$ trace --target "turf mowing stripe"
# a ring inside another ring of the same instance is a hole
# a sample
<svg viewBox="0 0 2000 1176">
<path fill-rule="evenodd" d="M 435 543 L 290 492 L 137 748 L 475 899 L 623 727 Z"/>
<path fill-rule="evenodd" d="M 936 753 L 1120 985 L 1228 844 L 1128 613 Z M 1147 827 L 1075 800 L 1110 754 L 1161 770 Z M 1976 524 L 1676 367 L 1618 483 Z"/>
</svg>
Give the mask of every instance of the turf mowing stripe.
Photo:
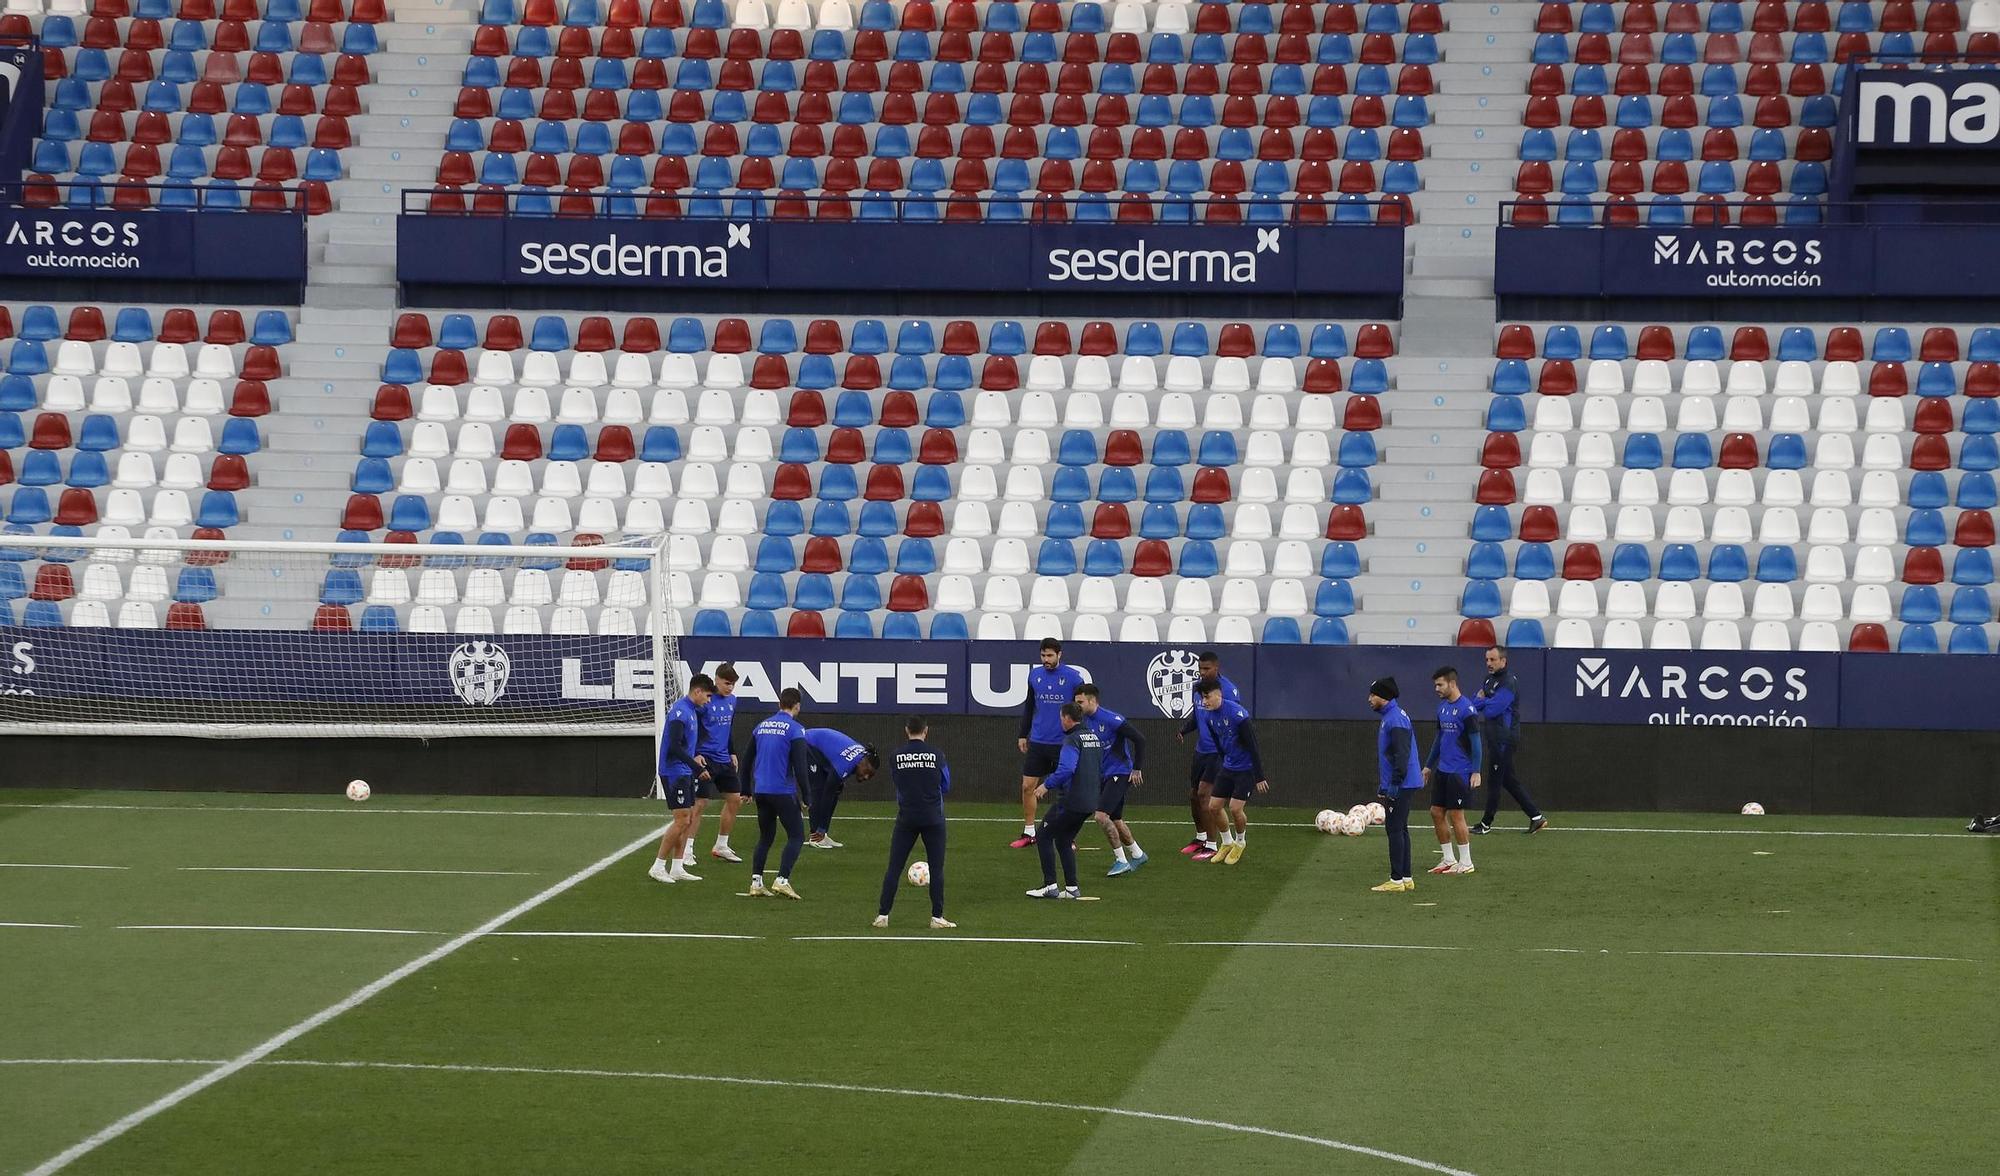
<svg viewBox="0 0 2000 1176">
<path fill-rule="evenodd" d="M 493 933 L 495 937 L 650 939 L 760 941 L 766 936 L 737 934 L 611 931 L 580 931 L 541 930 L 537 931 L 501 931 Z"/>
<path fill-rule="evenodd" d="M 252 925 L 120 925 L 116 930 L 167 931 L 279 932 L 366 934 L 416 936 L 437 936 L 451 934 L 440 931 L 408 929 L 352 927 Z"/>
<path fill-rule="evenodd" d="M 121 865 L 72 864 L 58 863 L 30 863 L 0 862 L 0 868 L 37 869 L 118 871 L 130 869 L 130 867 Z"/>
<path fill-rule="evenodd" d="M 916 942 L 1001 943 L 1101 946 L 1143 946 L 1134 941 L 1056 938 L 951 936 L 866 935 L 815 935 L 790 937 L 792 942 Z"/>
<path fill-rule="evenodd" d="M 1968 958 L 1883 954 L 1819 952 L 1773 951 L 1683 950 L 1635 950 L 1623 953 L 1630 955 L 1685 956 L 1836 959 L 1918 962 L 1950 962 L 1971 963 L 1976 962 Z"/>
<path fill-rule="evenodd" d="M 346 874 L 413 875 L 474 876 L 532 876 L 534 872 L 522 871 L 424 869 L 308 867 L 176 867 L 182 872 L 259 873 Z"/>
<path fill-rule="evenodd" d="M 578 1077 L 634 1079 L 931 1099 L 952 1102 L 1010 1106 L 1124 1118 L 1210 1129 L 1299 1143 L 1366 1156 L 1445 1176 L 1476 1176 L 1468 1171 L 1415 1157 L 1340 1140 L 1226 1121 L 1117 1107 L 1066 1103 L 1048 1100 L 852 1084 L 664 1072 L 506 1066 L 272 1059 L 257 1064 L 282 1067 L 398 1071 L 543 1077 Z"/>
<path fill-rule="evenodd" d="M 1177 941 L 1172 946 L 1203 947 L 1249 947 L 1395 950 L 1428 951 L 1461 951 L 1470 949 L 1456 946 L 1327 942 L 1284 941 Z"/>
<path fill-rule="evenodd" d="M 48 1176 L 247 1067 L 258 1062 L 306 1034 L 371 999 L 403 979 L 477 941 L 607 869 L 660 838 L 665 827 L 656 828 L 492 918 L 360 988 L 343 999 L 298 1022 L 230 1060 L 123 1117 L 30 1170 L 27 1176 Z"/>
</svg>

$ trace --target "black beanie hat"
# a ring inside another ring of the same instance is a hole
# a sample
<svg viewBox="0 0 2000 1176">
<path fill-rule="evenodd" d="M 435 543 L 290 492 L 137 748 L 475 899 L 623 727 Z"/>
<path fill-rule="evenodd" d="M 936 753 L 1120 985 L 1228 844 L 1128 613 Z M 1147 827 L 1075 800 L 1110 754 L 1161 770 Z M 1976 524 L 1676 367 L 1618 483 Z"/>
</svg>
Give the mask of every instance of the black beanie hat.
<svg viewBox="0 0 2000 1176">
<path fill-rule="evenodd" d="M 1386 677 L 1375 680 L 1369 687 L 1369 694 L 1388 700 L 1395 700 L 1399 698 L 1400 691 L 1393 677 Z"/>
</svg>

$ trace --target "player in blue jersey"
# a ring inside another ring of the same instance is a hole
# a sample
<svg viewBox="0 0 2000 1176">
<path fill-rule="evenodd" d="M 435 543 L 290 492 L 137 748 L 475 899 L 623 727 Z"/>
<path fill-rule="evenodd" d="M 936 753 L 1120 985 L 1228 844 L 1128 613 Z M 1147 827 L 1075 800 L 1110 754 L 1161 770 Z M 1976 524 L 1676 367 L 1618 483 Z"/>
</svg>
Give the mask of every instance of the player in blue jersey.
<svg viewBox="0 0 2000 1176">
<path fill-rule="evenodd" d="M 872 779 L 881 762 L 877 750 L 831 728 L 809 728 L 806 733 L 812 780 L 809 802 L 809 827 L 808 846 L 818 849 L 837 849 L 843 846 L 830 837 L 830 824 L 836 807 L 848 781 L 864 782 Z"/>
<path fill-rule="evenodd" d="M 890 753 L 890 768 L 898 805 L 874 928 L 885 928 L 910 854 L 919 840 L 924 844 L 929 873 L 932 929 L 953 929 L 955 925 L 944 917 L 944 881 L 946 838 L 944 799 L 951 786 L 951 771 L 942 753 L 927 742 L 928 724 L 923 716 L 912 716 L 904 723 L 907 742 Z"/>
<path fill-rule="evenodd" d="M 1149 860 L 1123 819 L 1128 790 L 1143 783 L 1144 736 L 1123 716 L 1101 704 L 1099 688 L 1087 683 L 1077 689 L 1075 702 L 1082 708 L 1085 725 L 1097 734 L 1103 746 L 1101 767 L 1102 785 L 1095 820 L 1104 832 L 1116 859 L 1107 876 L 1113 877 L 1131 873 Z"/>
<path fill-rule="evenodd" d="M 1205 726 L 1205 712 L 1197 695 L 1187 718 L 1180 729 L 1177 740 L 1184 743 L 1187 733 L 1195 733 L 1197 737 L 1196 752 L 1190 764 L 1189 781 L 1189 799 L 1197 836 L 1179 852 L 1198 861 L 1208 861 L 1219 851 L 1221 827 L 1215 823 L 1211 795 L 1218 760 L 1213 740 Z M 1242 702 L 1240 692 L 1234 683 L 1222 674 L 1218 655 L 1213 649 L 1200 652 L 1197 661 L 1197 681 L 1214 680 L 1221 684 L 1225 702 Z"/>
<path fill-rule="evenodd" d="M 1496 646 L 1485 651 L 1487 676 L 1472 700 L 1480 719 L 1480 732 L 1487 760 L 1484 782 L 1487 787 L 1483 818 L 1470 830 L 1476 835 L 1489 833 L 1495 824 L 1501 789 L 1510 794 L 1528 818 L 1527 833 L 1532 834 L 1546 827 L 1549 821 L 1518 776 L 1514 764 L 1521 733 L 1518 681 L 1508 668 L 1508 653 L 1504 647 Z"/>
<path fill-rule="evenodd" d="M 710 677 L 699 673 L 690 680 L 686 695 L 673 703 L 666 716 L 666 730 L 660 746 L 657 768 L 659 782 L 673 818 L 661 841 L 657 859 L 649 869 L 649 877 L 662 882 L 701 881 L 700 877 L 687 871 L 681 859 L 682 849 L 692 841 L 698 782 L 709 774 L 694 755 L 702 737 L 700 710 L 708 701 L 715 685 Z"/>
<path fill-rule="evenodd" d="M 1211 825 L 1220 829 L 1221 846 L 1208 859 L 1219 864 L 1235 864 L 1242 858 L 1247 846 L 1247 804 L 1252 794 L 1266 793 L 1269 789 L 1250 714 L 1240 703 L 1227 701 L 1220 680 L 1204 679 L 1196 687 L 1204 723 L 1216 747 L 1217 764 L 1210 794 Z"/>
<path fill-rule="evenodd" d="M 1390 864 L 1390 879 L 1370 889 L 1378 893 L 1400 893 L 1414 890 L 1408 815 L 1411 797 L 1422 787 L 1413 729 L 1408 717 L 1399 704 L 1399 687 L 1393 677 L 1383 677 L 1370 684 L 1368 703 L 1381 717 L 1377 740 L 1378 762 L 1378 796 L 1385 810 L 1385 826 Z"/>
<path fill-rule="evenodd" d="M 1057 711 L 1063 735 L 1056 763 L 1037 793 L 1056 793 L 1058 797 L 1042 824 L 1036 844 L 1042 870 L 1042 886 L 1026 892 L 1029 898 L 1074 900 L 1080 897 L 1074 837 L 1100 807 L 1103 747 L 1096 733 L 1084 725 L 1083 709 L 1073 701 Z M 1062 886 L 1057 885 L 1057 862 L 1061 864 Z"/>
<path fill-rule="evenodd" d="M 1465 814 L 1473 791 L 1481 786 L 1480 768 L 1482 756 L 1478 709 L 1459 689 L 1457 669 L 1445 665 L 1433 673 L 1433 686 L 1438 699 L 1438 737 L 1426 760 L 1422 779 L 1432 790 L 1431 812 L 1442 860 L 1428 872 L 1435 874 L 1467 874 L 1474 873 Z"/>
<path fill-rule="evenodd" d="M 1055 768 L 1065 736 L 1060 717 L 1062 708 L 1073 703 L 1076 689 L 1087 681 L 1079 669 L 1062 665 L 1062 642 L 1049 637 L 1040 643 L 1038 665 L 1029 669 L 1027 697 L 1022 708 L 1017 745 L 1023 757 L 1021 789 L 1023 833 L 1010 844 L 1013 849 L 1035 846 L 1036 832 L 1037 791 L 1043 781 Z"/>
<path fill-rule="evenodd" d="M 806 841 L 799 799 L 807 788 L 810 772 L 807 732 L 797 717 L 801 701 L 800 691 L 786 687 L 779 696 L 780 711 L 756 725 L 751 734 L 748 759 L 743 769 L 750 784 L 759 824 L 759 837 L 752 856 L 753 873 L 748 892 L 750 897 L 800 898 L 789 882 Z M 788 836 L 776 876 L 767 890 L 762 879 L 769 853 L 781 824 Z"/>
<path fill-rule="evenodd" d="M 683 867 L 693 867 L 696 840 L 708 800 L 720 795 L 723 799 L 719 831 L 711 853 L 712 858 L 733 863 L 743 860 L 730 848 L 730 840 L 744 797 L 739 780 L 739 760 L 733 749 L 733 720 L 738 700 L 734 693 L 740 676 L 733 665 L 725 662 L 714 671 L 715 688 L 707 704 L 701 708 L 703 732 L 695 758 L 708 772 L 708 778 L 699 782 L 692 829 L 683 852 Z"/>
</svg>

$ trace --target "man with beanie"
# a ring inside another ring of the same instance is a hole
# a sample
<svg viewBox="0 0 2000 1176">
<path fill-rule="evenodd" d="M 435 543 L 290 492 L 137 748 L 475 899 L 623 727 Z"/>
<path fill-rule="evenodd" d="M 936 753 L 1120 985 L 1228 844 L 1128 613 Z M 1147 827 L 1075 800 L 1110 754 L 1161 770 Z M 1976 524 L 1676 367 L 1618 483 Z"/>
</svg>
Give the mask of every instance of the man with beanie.
<svg viewBox="0 0 2000 1176">
<path fill-rule="evenodd" d="M 1417 758 L 1412 724 L 1398 702 L 1400 691 L 1393 677 L 1384 677 L 1370 684 L 1368 703 L 1382 717 L 1378 734 L 1379 798 L 1385 809 L 1385 823 L 1390 855 L 1390 880 L 1371 888 L 1374 892 L 1395 893 L 1414 890 L 1408 817 L 1411 795 L 1422 787 L 1421 772 Z"/>
</svg>

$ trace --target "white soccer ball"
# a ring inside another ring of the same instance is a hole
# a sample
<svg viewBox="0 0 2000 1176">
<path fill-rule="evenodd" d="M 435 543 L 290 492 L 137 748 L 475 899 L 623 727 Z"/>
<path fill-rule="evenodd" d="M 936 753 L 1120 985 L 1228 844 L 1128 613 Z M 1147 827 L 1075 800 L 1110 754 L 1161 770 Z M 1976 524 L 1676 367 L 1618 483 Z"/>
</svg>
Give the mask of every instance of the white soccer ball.
<svg viewBox="0 0 2000 1176">
<path fill-rule="evenodd" d="M 1353 806 L 1348 810 L 1346 814 L 1348 818 L 1357 818 L 1365 825 L 1368 820 L 1368 807 L 1366 803 Z"/>
<path fill-rule="evenodd" d="M 1745 804 L 1741 810 L 1742 815 L 1749 816 L 1761 816 L 1765 814 L 1764 808 L 1760 803 L 1752 801 Z"/>
<path fill-rule="evenodd" d="M 913 863 L 908 867 L 907 874 L 908 881 L 911 885 L 920 887 L 927 886 L 930 880 L 930 868 L 926 861 L 919 860 Z"/>
<path fill-rule="evenodd" d="M 362 780 L 357 779 L 350 782 L 346 787 L 345 794 L 350 801 L 359 802 L 368 800 L 372 794 L 372 790 L 369 784 Z"/>
<path fill-rule="evenodd" d="M 1342 821 L 1341 832 L 1348 836 L 1360 836 L 1366 831 L 1368 824 L 1365 814 L 1349 813 Z"/>
<path fill-rule="evenodd" d="M 1386 820 L 1386 808 L 1379 802 L 1372 802 L 1367 805 L 1369 821 L 1370 825 L 1384 825 Z"/>
<path fill-rule="evenodd" d="M 1339 832 L 1343 818 L 1341 814 L 1331 809 L 1319 811 L 1314 823 L 1317 830 L 1326 834 L 1333 834 Z"/>
</svg>

